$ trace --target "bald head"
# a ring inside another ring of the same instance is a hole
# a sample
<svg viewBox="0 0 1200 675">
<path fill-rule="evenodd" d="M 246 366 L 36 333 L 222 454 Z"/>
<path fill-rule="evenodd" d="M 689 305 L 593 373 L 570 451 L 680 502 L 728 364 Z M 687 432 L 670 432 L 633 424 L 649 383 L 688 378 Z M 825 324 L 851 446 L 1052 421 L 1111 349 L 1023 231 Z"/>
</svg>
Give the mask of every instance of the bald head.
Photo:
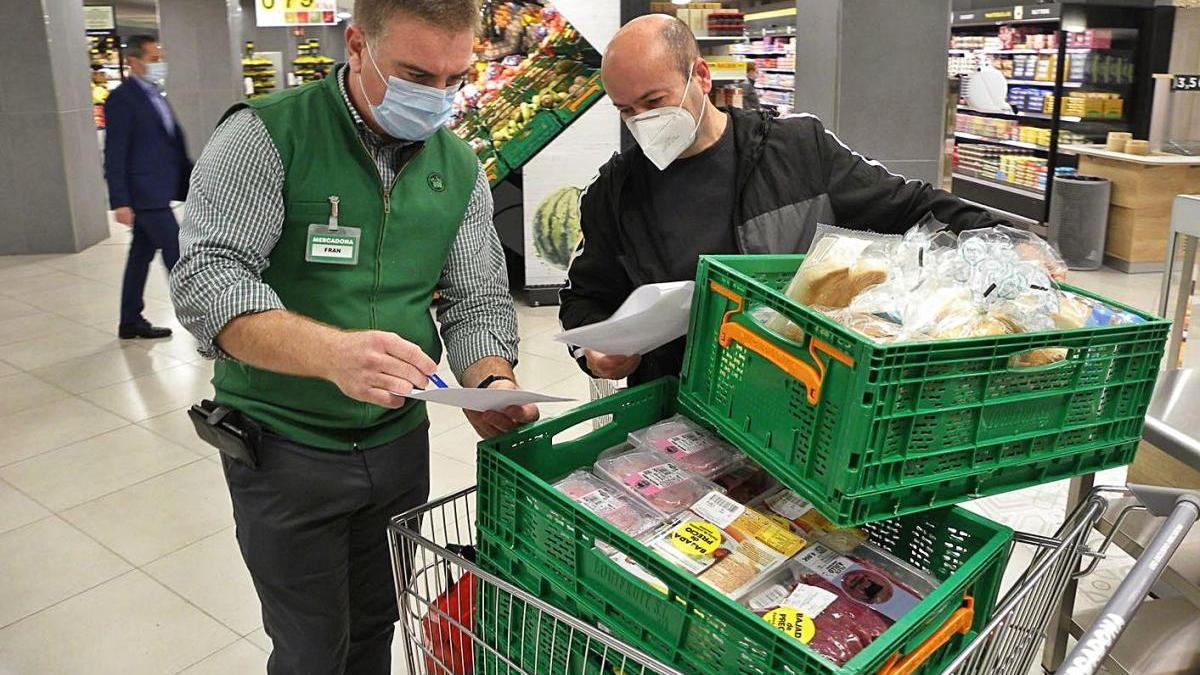
<svg viewBox="0 0 1200 675">
<path fill-rule="evenodd" d="M 711 74 L 706 63 L 700 56 L 696 41 L 687 25 L 670 15 L 652 14 L 635 19 L 621 28 L 611 40 L 603 58 L 602 76 L 606 90 L 616 107 L 627 117 L 658 107 L 683 105 L 698 114 L 700 102 L 711 88 Z M 697 96 L 695 101 L 682 104 L 690 78 L 692 91 L 687 97 Z"/>
</svg>

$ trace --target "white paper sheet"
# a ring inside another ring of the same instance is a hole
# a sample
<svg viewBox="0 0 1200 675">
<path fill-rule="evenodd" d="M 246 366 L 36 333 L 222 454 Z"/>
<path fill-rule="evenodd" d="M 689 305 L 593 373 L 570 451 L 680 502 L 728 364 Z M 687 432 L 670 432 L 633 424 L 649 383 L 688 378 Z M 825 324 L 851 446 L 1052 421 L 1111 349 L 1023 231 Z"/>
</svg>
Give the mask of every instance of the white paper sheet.
<svg viewBox="0 0 1200 675">
<path fill-rule="evenodd" d="M 687 331 L 694 286 L 694 281 L 685 281 L 645 285 L 637 288 L 613 315 L 605 321 L 563 332 L 555 336 L 556 341 L 614 355 L 642 355 L 685 335 Z"/>
<path fill-rule="evenodd" d="M 413 399 L 476 411 L 499 411 L 510 406 L 537 403 L 570 401 L 575 399 L 554 396 L 528 391 L 503 389 L 481 389 L 450 387 L 448 388 L 436 388 L 411 393 L 406 398 Z"/>
</svg>

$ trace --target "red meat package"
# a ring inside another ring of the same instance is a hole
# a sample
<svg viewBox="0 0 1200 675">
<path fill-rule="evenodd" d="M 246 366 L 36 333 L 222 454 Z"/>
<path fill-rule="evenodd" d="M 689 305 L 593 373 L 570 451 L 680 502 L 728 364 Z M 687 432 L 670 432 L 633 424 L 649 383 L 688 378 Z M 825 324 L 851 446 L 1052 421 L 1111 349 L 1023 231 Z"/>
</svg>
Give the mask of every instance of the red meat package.
<svg viewBox="0 0 1200 675">
<path fill-rule="evenodd" d="M 748 504 L 771 492 L 778 486 L 778 482 L 763 468 L 751 460 L 747 459 L 727 469 L 712 480 L 726 491 L 726 495 L 731 499 L 742 504 Z"/>
<path fill-rule="evenodd" d="M 743 455 L 712 432 L 681 415 L 676 415 L 650 427 L 631 433 L 628 440 L 637 447 L 662 453 L 678 466 L 707 478 L 712 478 L 742 459 Z"/>
<path fill-rule="evenodd" d="M 706 494 L 717 488 L 711 482 L 674 464 L 655 451 L 637 450 L 620 454 L 602 455 L 595 465 L 595 473 L 615 484 L 622 486 L 665 516 L 672 516 L 686 509 Z"/>
<path fill-rule="evenodd" d="M 662 516 L 627 495 L 584 470 L 578 470 L 554 484 L 554 487 L 582 506 L 632 537 L 637 537 L 662 523 Z"/>
<path fill-rule="evenodd" d="M 843 665 L 861 651 L 892 625 L 892 621 L 866 606 L 851 599 L 835 586 L 818 574 L 810 572 L 793 561 L 765 583 L 748 594 L 745 603 L 749 609 L 777 628 L 787 633 L 839 666 Z"/>
</svg>

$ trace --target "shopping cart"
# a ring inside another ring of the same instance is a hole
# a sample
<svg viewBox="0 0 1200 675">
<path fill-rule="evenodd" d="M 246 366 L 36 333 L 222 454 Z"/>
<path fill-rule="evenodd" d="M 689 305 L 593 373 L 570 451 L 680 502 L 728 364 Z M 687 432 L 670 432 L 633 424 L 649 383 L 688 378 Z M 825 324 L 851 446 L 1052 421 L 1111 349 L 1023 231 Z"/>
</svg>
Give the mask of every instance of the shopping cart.
<svg viewBox="0 0 1200 675">
<path fill-rule="evenodd" d="M 612 637 L 595 627 L 482 570 L 471 561 L 475 542 L 475 488 L 469 488 L 395 517 L 389 529 L 407 670 L 408 675 L 537 675 L 567 673 L 635 675 L 675 675 L 678 671 Z M 1031 564 L 999 604 L 989 624 L 942 672 L 966 675 L 1028 675 L 1050 624 L 1070 583 L 1095 571 L 1129 513 L 1144 509 L 1166 520 L 1107 604 L 1064 661 L 1058 675 L 1094 674 L 1190 529 L 1200 517 L 1200 493 L 1162 488 L 1132 486 L 1094 488 L 1052 537 L 1017 532 L 1013 543 L 1037 548 Z M 1088 541 L 1113 498 L 1133 495 L 1142 503 L 1123 508 L 1108 535 L 1095 547 Z"/>
</svg>

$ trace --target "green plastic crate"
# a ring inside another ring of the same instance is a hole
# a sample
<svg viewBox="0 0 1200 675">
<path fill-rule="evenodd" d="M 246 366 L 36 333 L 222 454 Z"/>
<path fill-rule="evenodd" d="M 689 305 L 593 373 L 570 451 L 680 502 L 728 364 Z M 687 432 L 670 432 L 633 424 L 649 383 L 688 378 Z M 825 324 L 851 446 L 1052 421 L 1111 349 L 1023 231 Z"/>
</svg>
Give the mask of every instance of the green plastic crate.
<svg viewBox="0 0 1200 675">
<path fill-rule="evenodd" d="M 882 345 L 787 298 L 783 292 L 804 257 L 795 255 L 701 257 L 680 394 L 681 405 L 693 418 L 707 423 L 841 526 L 855 525 L 1127 464 L 1136 452 L 1170 323 L 1076 288 L 1069 289 L 1144 317 L 1147 323 L 1044 333 Z M 773 333 L 749 315 L 759 305 L 781 312 L 806 333 L 802 344 Z M 1040 347 L 1067 347 L 1068 358 L 1050 366 L 1010 369 L 1009 357 Z"/>
<path fill-rule="evenodd" d="M 550 110 L 539 110 L 525 126 L 519 134 L 502 145 L 498 151 L 500 157 L 511 171 L 521 167 L 562 131 L 563 127 L 556 116 Z"/>
<path fill-rule="evenodd" d="M 826 674 L 875 673 L 896 654 L 909 654 L 959 611 L 966 595 L 974 598 L 974 614 L 965 634 L 956 634 L 917 672 L 932 673 L 955 656 L 984 624 L 992 611 L 1013 533 L 1007 528 L 958 508 L 941 509 L 868 526 L 876 543 L 941 580 L 941 585 L 915 609 L 841 668 L 776 630 L 739 605 L 675 567 L 555 490 L 550 483 L 576 469 L 591 466 L 602 451 L 623 441 L 628 433 L 671 416 L 676 410 L 676 380 L 666 379 L 621 392 L 545 421 L 480 444 L 478 464 L 478 561 L 485 569 L 587 621 L 596 621 L 618 638 L 687 673 L 772 674 Z M 594 548 L 599 541 L 621 551 L 664 582 L 671 594 L 666 597 L 622 570 Z M 609 414 L 613 421 L 575 440 L 554 442 L 555 435 Z"/>
<path fill-rule="evenodd" d="M 577 94 L 553 109 L 554 114 L 563 122 L 564 126 L 568 125 L 585 112 L 598 100 L 604 96 L 605 92 L 600 76 L 599 69 L 586 74 L 589 79 L 582 92 Z"/>
</svg>

